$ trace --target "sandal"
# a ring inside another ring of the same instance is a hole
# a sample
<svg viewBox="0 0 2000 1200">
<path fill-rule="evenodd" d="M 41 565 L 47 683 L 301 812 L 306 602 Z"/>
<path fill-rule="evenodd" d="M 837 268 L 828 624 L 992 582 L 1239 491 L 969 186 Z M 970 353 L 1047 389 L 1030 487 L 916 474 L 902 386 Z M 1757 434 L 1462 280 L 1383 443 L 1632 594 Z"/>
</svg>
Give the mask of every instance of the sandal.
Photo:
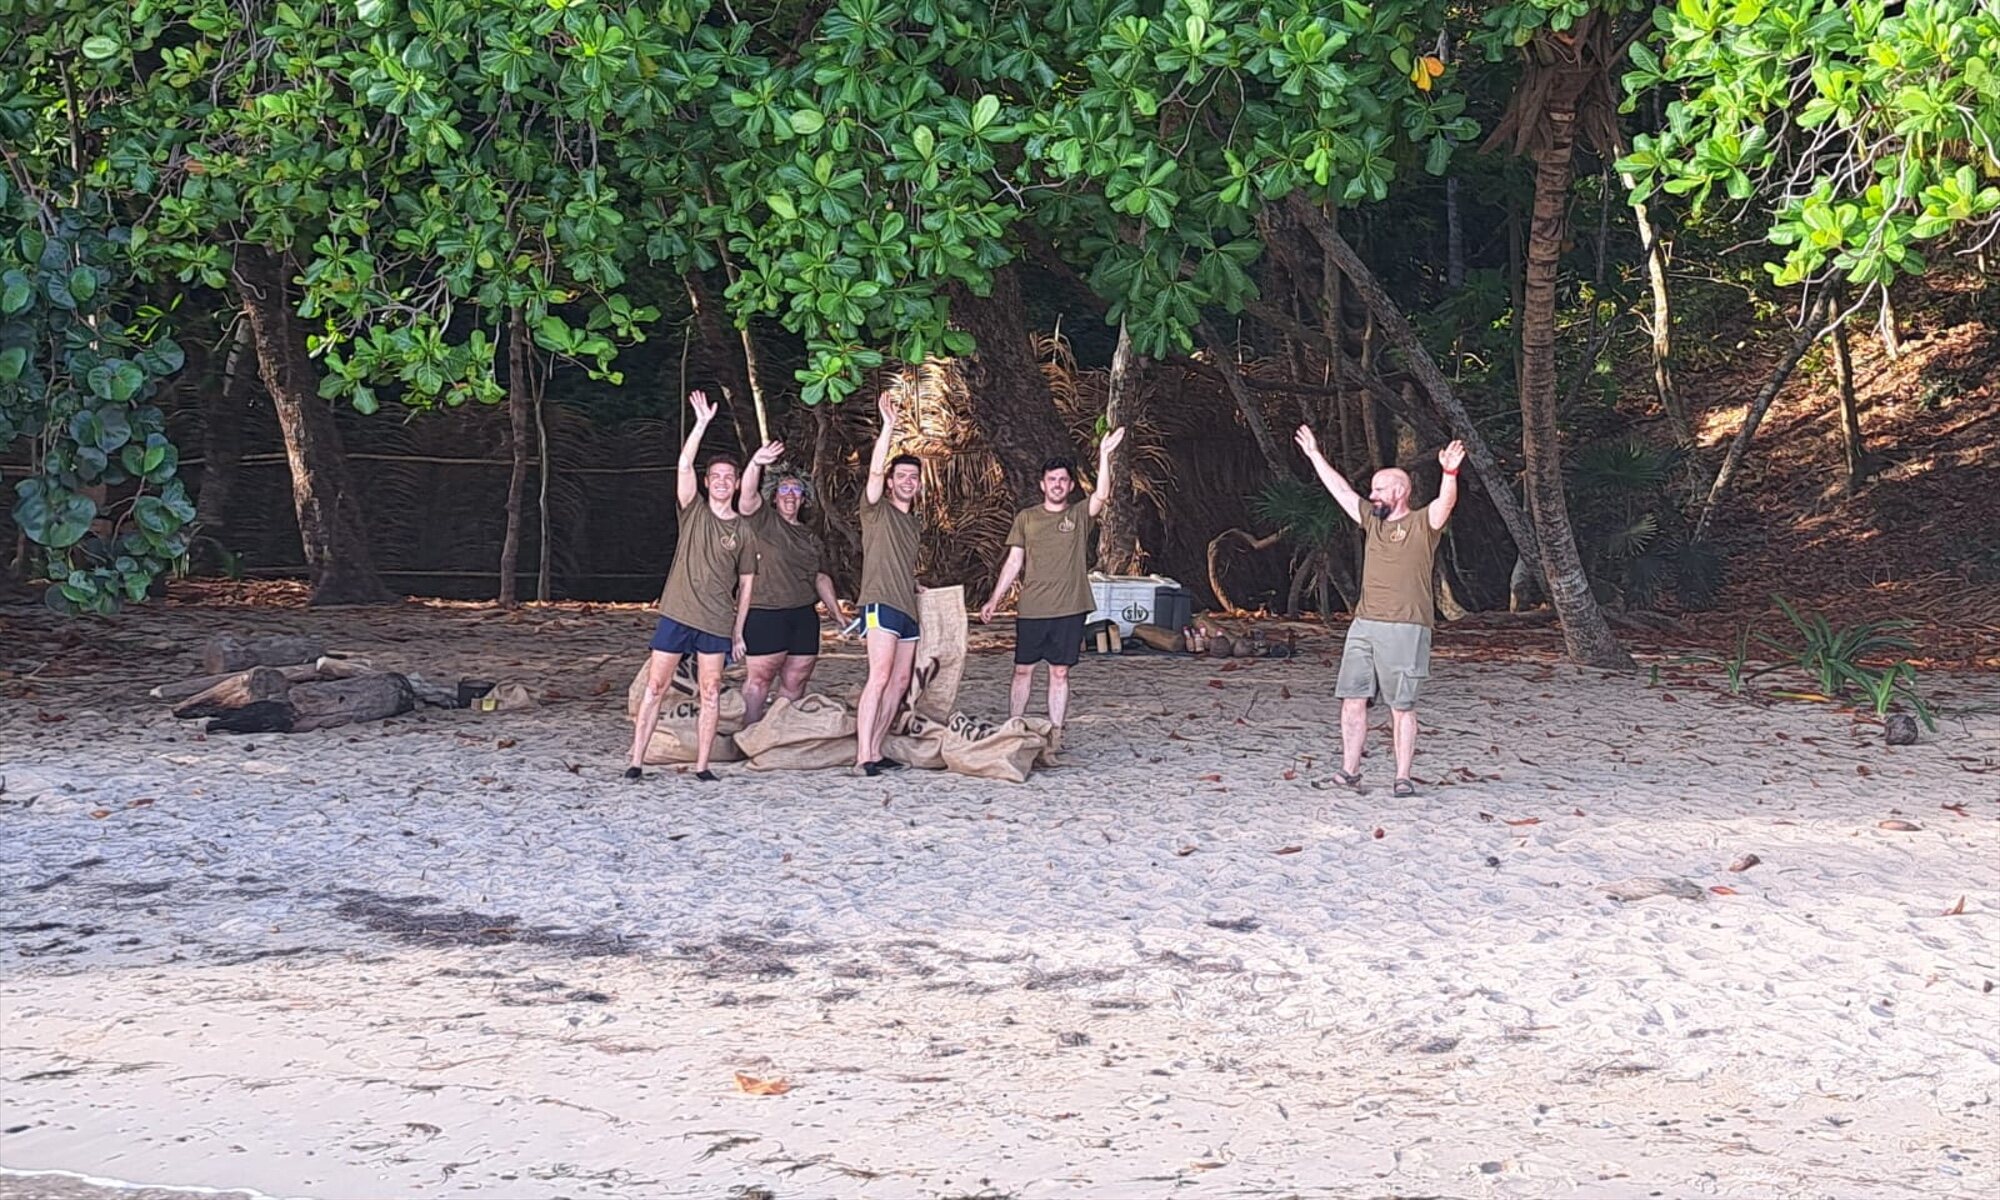
<svg viewBox="0 0 2000 1200">
<path fill-rule="evenodd" d="M 1354 790 L 1360 790 L 1361 777 L 1358 772 L 1351 773 L 1337 767 L 1332 769 L 1330 779 L 1322 782 L 1319 786 L 1323 787 L 1330 783 L 1335 783 Z"/>
<path fill-rule="evenodd" d="M 1415 798 L 1419 795 L 1412 780 L 1408 778 L 1398 778 L 1392 786 L 1392 795 L 1397 798 Z"/>
</svg>

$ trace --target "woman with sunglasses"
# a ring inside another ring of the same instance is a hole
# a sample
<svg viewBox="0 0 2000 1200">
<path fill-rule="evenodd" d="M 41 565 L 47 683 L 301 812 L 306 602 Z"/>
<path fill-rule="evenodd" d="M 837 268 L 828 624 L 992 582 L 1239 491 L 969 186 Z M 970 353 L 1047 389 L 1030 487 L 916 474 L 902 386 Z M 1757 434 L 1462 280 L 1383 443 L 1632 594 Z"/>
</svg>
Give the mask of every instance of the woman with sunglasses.
<svg viewBox="0 0 2000 1200">
<path fill-rule="evenodd" d="M 747 664 L 743 689 L 746 725 L 762 718 L 775 683 L 776 696 L 795 701 L 804 694 L 819 655 L 821 631 L 815 596 L 839 629 L 842 613 L 820 539 L 798 519 L 808 496 L 808 484 L 796 472 L 781 469 L 770 478 L 767 504 L 755 479 L 747 479 L 739 510 L 750 522 L 756 554 L 754 585 L 743 589 L 737 623 L 737 652 Z"/>
</svg>

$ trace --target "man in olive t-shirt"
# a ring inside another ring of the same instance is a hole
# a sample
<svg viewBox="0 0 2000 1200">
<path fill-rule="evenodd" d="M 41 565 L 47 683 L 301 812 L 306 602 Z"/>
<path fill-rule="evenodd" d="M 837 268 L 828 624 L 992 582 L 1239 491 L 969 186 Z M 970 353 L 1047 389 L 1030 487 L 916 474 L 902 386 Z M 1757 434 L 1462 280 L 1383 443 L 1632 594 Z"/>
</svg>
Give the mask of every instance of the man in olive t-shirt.
<svg viewBox="0 0 2000 1200">
<path fill-rule="evenodd" d="M 1411 479 L 1403 470 L 1388 468 L 1375 473 L 1366 502 L 1320 452 L 1310 427 L 1300 426 L 1296 440 L 1339 505 L 1363 529 L 1365 541 L 1361 596 L 1347 634 L 1335 693 L 1342 703 L 1342 766 L 1334 777 L 1346 786 L 1358 786 L 1360 762 L 1367 731 L 1367 705 L 1376 695 L 1385 695 L 1390 707 L 1396 770 L 1393 794 L 1402 798 L 1417 794 L 1410 776 L 1418 726 L 1414 706 L 1428 673 L 1432 625 L 1434 552 L 1457 500 L 1457 474 L 1465 453 L 1462 443 L 1455 440 L 1438 453 L 1443 475 L 1439 496 L 1423 509 L 1410 508 Z"/>
<path fill-rule="evenodd" d="M 659 604 L 660 617 L 654 634 L 625 778 L 642 779 L 644 758 L 668 690 L 683 658 L 695 658 L 699 704 L 694 778 L 711 782 L 710 757 L 718 725 L 722 676 L 737 630 L 738 591 L 749 585 L 754 573 L 754 545 L 750 530 L 735 508 L 740 473 L 737 461 L 719 454 L 698 475 L 695 464 L 706 431 L 718 408 L 698 389 L 688 397 L 696 419 L 683 445 L 677 466 L 678 531 L 675 556 Z M 760 470 L 782 454 L 781 442 L 760 447 L 752 458 L 752 471 Z"/>
<path fill-rule="evenodd" d="M 1044 503 L 1017 513 L 1005 543 L 1009 549 L 992 594 L 979 613 L 982 624 L 990 622 L 1000 601 L 1018 577 L 1021 581 L 1016 627 L 1015 669 L 1010 690 L 1010 718 L 1024 716 L 1031 696 L 1035 667 L 1045 661 L 1049 666 L 1047 697 L 1049 716 L 1060 734 L 1066 723 L 1069 696 L 1068 673 L 1080 658 L 1085 616 L 1096 606 L 1088 579 L 1088 558 L 1097 519 L 1112 494 L 1112 453 L 1125 436 L 1122 426 L 1106 435 L 1099 449 L 1098 486 L 1085 503 L 1074 503 L 1077 481 L 1074 461 L 1055 457 L 1044 464 L 1040 485 Z"/>
<path fill-rule="evenodd" d="M 871 777 L 904 765 L 884 757 L 883 745 L 899 704 L 909 688 L 918 638 L 916 573 L 920 548 L 921 520 L 914 508 L 922 485 L 922 461 L 908 454 L 889 457 L 897 422 L 895 391 L 884 391 L 877 400 L 883 423 L 872 451 L 860 514 L 863 564 L 857 600 L 862 612 L 868 664 L 867 680 L 857 706 L 857 772 Z"/>
</svg>

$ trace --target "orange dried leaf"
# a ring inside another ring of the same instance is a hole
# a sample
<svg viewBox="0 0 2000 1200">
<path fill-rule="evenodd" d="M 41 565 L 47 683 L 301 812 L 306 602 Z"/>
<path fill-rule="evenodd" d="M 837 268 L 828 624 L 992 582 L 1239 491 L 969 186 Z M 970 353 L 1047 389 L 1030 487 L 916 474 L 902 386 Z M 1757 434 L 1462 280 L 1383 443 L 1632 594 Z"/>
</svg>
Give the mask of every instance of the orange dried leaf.
<svg viewBox="0 0 2000 1200">
<path fill-rule="evenodd" d="M 1279 856 L 1294 854 L 1301 852 L 1302 847 L 1297 845 L 1289 845 L 1273 851 L 1274 855 L 1281 855 Z"/>
<path fill-rule="evenodd" d="M 1725 885 L 1712 885 L 1709 889 L 1710 892 L 1719 895 L 1735 895 L 1740 894 L 1734 889 Z"/>
<path fill-rule="evenodd" d="M 1200 776 L 1198 781 L 1213 783 L 1221 783 L 1222 777 L 1220 774 L 1213 773 Z"/>
<path fill-rule="evenodd" d="M 1962 895 L 1958 900 L 1955 906 L 1944 911 L 1943 916 L 1952 916 L 1963 915 L 1965 911 L 1966 897 Z"/>
<path fill-rule="evenodd" d="M 1519 819 L 1508 819 L 1505 823 L 1510 826 L 1528 826 L 1540 824 L 1540 817 L 1530 817 Z"/>
<path fill-rule="evenodd" d="M 110 815 L 109 810 L 103 809 L 94 810 L 89 814 L 92 819 L 104 819 Z"/>
<path fill-rule="evenodd" d="M 1294 769 L 1286 769 L 1282 774 L 1282 778 L 1286 781 L 1293 781 L 1297 779 L 1299 773 Z"/>
<path fill-rule="evenodd" d="M 791 1091 L 792 1085 L 782 1078 L 760 1079 L 738 1071 L 734 1077 L 740 1091 L 748 1095 L 759 1096 L 781 1095 Z"/>
</svg>

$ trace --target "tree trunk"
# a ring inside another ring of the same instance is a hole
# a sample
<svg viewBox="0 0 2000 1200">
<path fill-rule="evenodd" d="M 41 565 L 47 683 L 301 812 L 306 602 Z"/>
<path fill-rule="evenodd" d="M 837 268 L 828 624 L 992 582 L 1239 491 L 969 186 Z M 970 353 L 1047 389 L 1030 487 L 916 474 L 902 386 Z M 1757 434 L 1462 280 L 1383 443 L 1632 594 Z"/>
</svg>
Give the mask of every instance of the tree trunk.
<svg viewBox="0 0 2000 1200">
<path fill-rule="evenodd" d="M 255 392 L 256 376 L 256 352 L 248 320 L 238 319 L 219 387 L 208 389 L 201 404 L 203 444 L 203 460 L 197 504 L 197 521 L 208 548 L 196 556 L 206 569 L 218 569 L 229 523 L 229 508 L 239 473 L 244 441 L 244 428 Z"/>
<path fill-rule="evenodd" d="M 1395 446 L 1392 428 L 1387 420 L 1381 403 L 1371 394 L 1364 394 L 1361 399 L 1361 417 L 1369 467 L 1371 471 L 1393 465 L 1395 461 Z M 1359 361 L 1364 378 L 1377 372 L 1375 360 L 1378 346 L 1378 331 L 1376 315 L 1372 309 L 1365 314 Z"/>
<path fill-rule="evenodd" d="M 1641 237 L 1645 268 L 1652 299 L 1651 336 L 1655 394 L 1668 418 L 1676 443 L 1684 448 L 1696 444 L 1691 412 L 1677 388 L 1673 374 L 1672 314 L 1667 276 L 1667 254 L 1658 230 L 1652 223 L 1648 203 L 1641 201 L 1631 205 L 1636 227 Z M 1627 172 L 1619 176 L 1629 195 L 1634 185 L 1633 177 Z"/>
<path fill-rule="evenodd" d="M 1826 331 L 1823 324 L 1830 301 L 1830 291 L 1824 291 L 1809 305 L 1800 328 L 1788 350 L 1753 399 L 1737 436 L 1733 439 L 1706 497 L 1693 534 L 1694 541 L 1702 539 L 1717 507 L 1732 484 L 1750 443 L 1773 401 L 1805 353 Z"/>
<path fill-rule="evenodd" d="M 1446 287 L 1454 293 L 1464 288 L 1466 274 L 1460 196 L 1460 180 L 1454 175 L 1446 179 L 1446 219 L 1447 253 Z"/>
<path fill-rule="evenodd" d="M 303 335 L 287 293 L 286 268 L 281 259 L 258 247 L 240 244 L 235 255 L 235 273 L 265 386 L 279 419 L 293 481 L 293 496 L 314 605 L 366 604 L 386 601 L 390 596 L 375 568 L 357 490 L 350 478 L 339 434 L 330 411 L 318 395 L 317 374 L 307 355 Z"/>
<path fill-rule="evenodd" d="M 1555 338 L 1555 312 L 1575 135 L 1575 113 L 1558 109 L 1547 114 L 1550 136 L 1532 155 L 1536 170 L 1532 217 L 1526 245 L 1521 322 L 1523 444 L 1527 496 L 1541 550 L 1549 594 L 1562 625 L 1567 653 L 1576 661 L 1600 667 L 1631 668 L 1633 662 L 1618 645 L 1592 593 L 1571 526 L 1563 482 L 1556 408 L 1557 368 Z"/>
<path fill-rule="evenodd" d="M 1839 388 L 1839 408 L 1846 472 L 1845 491 L 1852 496 L 1867 476 L 1867 462 L 1865 446 L 1859 422 L 1854 375 L 1846 321 L 1843 317 L 1835 322 L 1833 334 L 1837 380 Z"/>
<path fill-rule="evenodd" d="M 1236 402 L 1256 444 L 1276 477 L 1284 478 L 1291 474 L 1287 461 L 1263 417 L 1255 397 L 1241 378 L 1232 348 L 1223 342 L 1206 320 L 1198 323 L 1196 332 L 1214 359 L 1216 367 Z"/>
<path fill-rule="evenodd" d="M 729 402 L 725 406 L 741 453 L 747 456 L 758 443 L 752 442 L 750 427 L 744 423 L 742 409 L 746 400 L 755 405 L 752 382 L 747 370 L 747 361 L 738 353 L 743 339 L 731 333 L 725 308 L 720 300 L 712 294 L 699 272 L 690 270 L 683 277 L 704 359 Z M 674 397 L 672 402 L 685 415 L 685 397 Z M 720 449 L 712 444 L 706 448 L 711 452 Z"/>
<path fill-rule="evenodd" d="M 1887 360 L 1892 363 L 1899 361 L 1902 352 L 1898 323 L 1898 317 L 1894 306 L 1890 286 L 1884 285 L 1881 292 L 1879 332 Z"/>
<path fill-rule="evenodd" d="M 1334 228 L 1322 212 L 1299 196 L 1291 200 L 1305 228 L 1315 236 L 1371 311 L 1407 366 L 1446 418 L 1453 436 L 1463 441 L 1476 473 L 1487 482 L 1486 490 L 1522 557 L 1540 574 L 1541 559 L 1535 532 L 1476 424 L 1412 328 L 1362 259 Z"/>
<path fill-rule="evenodd" d="M 517 581 L 522 518 L 522 502 L 527 476 L 531 391 L 530 378 L 532 349 L 522 312 L 516 307 L 510 313 L 508 329 L 508 407 L 511 462 L 505 506 L 506 518 L 499 568 L 500 573 L 498 603 L 504 609 L 518 606 Z"/>
<path fill-rule="evenodd" d="M 972 414 L 1001 464 L 1010 504 L 1027 504 L 1037 492 L 1043 463 L 1050 457 L 1073 454 L 1075 449 L 1038 361 L 1032 352 L 1017 267 L 1010 263 L 994 270 L 990 296 L 977 296 L 960 283 L 951 289 L 951 305 L 958 325 L 974 337 L 976 353 L 966 364 Z"/>
<path fill-rule="evenodd" d="M 1141 569 L 1141 549 L 1138 536 L 1138 498 L 1131 476 L 1132 449 L 1129 430 L 1126 443 L 1114 451 L 1111 465 L 1114 484 L 1099 527 L 1098 568 L 1108 574 L 1137 574 Z M 1108 382 L 1107 429 L 1136 423 L 1139 394 L 1131 379 L 1132 352 L 1127 327 L 1122 319 Z"/>
</svg>

